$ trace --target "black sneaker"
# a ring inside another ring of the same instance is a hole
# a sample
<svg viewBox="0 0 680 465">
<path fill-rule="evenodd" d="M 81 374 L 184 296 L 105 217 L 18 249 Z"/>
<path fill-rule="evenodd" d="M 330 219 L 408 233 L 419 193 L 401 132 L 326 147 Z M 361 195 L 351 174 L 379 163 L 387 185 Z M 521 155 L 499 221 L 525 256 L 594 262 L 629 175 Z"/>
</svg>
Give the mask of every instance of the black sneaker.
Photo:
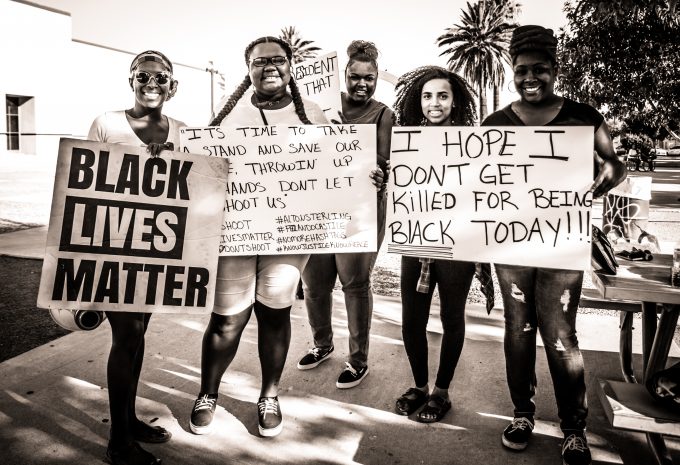
<svg viewBox="0 0 680 465">
<path fill-rule="evenodd" d="M 324 361 L 328 359 L 329 355 L 334 351 L 334 347 L 332 346 L 328 348 L 323 348 L 315 347 L 309 350 L 307 354 L 301 358 L 296 367 L 301 370 L 307 370 L 312 369 L 316 367 Z"/>
<path fill-rule="evenodd" d="M 592 460 L 588 444 L 583 431 L 579 431 L 572 433 L 566 433 L 562 445 L 562 455 L 563 465 L 590 465 Z"/>
<path fill-rule="evenodd" d="M 211 425 L 216 407 L 217 397 L 206 394 L 199 396 L 196 400 L 191 414 L 190 425 L 190 429 L 193 433 L 199 435 L 211 433 Z"/>
<path fill-rule="evenodd" d="M 354 387 L 360 384 L 369 372 L 368 366 L 363 367 L 357 370 L 349 362 L 345 362 L 346 366 L 345 370 L 341 373 L 336 383 L 336 387 L 341 389 L 345 389 Z"/>
<path fill-rule="evenodd" d="M 513 419 L 512 423 L 505 428 L 502 435 L 502 442 L 505 447 L 519 451 L 523 450 L 527 447 L 529 439 L 534 428 L 534 423 L 529 419 L 525 417 L 518 417 Z"/>
<path fill-rule="evenodd" d="M 279 404 L 278 397 L 261 397 L 258 401 L 258 426 L 259 434 L 264 437 L 273 437 L 278 435 L 282 430 L 282 416 Z"/>
</svg>

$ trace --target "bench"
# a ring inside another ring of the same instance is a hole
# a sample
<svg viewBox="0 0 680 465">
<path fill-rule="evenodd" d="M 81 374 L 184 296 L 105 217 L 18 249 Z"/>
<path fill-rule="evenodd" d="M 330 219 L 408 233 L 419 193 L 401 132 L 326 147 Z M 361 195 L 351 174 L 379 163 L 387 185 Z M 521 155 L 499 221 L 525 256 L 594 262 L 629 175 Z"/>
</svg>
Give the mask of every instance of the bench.
<svg viewBox="0 0 680 465">
<path fill-rule="evenodd" d="M 601 298 L 598 289 L 584 288 L 581 293 L 581 297 L 579 303 L 579 307 L 614 310 L 626 312 L 641 312 L 642 308 L 640 302 L 627 300 L 612 300 Z"/>
<path fill-rule="evenodd" d="M 578 307 L 614 310 L 621 312 L 620 317 L 620 336 L 619 340 L 620 362 L 620 366 L 622 374 L 626 382 L 633 383 L 637 382 L 634 373 L 632 354 L 632 345 L 633 317 L 634 313 L 642 311 L 642 303 L 638 301 L 624 300 L 614 300 L 601 298 L 599 290 L 585 287 L 582 291 Z"/>
</svg>

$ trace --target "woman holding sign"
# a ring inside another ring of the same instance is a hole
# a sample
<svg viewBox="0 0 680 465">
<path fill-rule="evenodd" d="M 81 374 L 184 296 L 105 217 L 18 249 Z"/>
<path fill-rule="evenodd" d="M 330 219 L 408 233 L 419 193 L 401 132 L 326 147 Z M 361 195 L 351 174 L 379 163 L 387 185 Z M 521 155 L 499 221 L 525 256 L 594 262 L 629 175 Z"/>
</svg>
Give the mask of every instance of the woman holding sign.
<svg viewBox="0 0 680 465">
<path fill-rule="evenodd" d="M 258 324 L 258 347 L 262 376 L 260 396 L 257 404 L 259 433 L 266 437 L 276 436 L 282 430 L 282 418 L 278 397 L 278 384 L 282 373 L 290 343 L 290 312 L 301 271 L 307 262 L 310 255 L 255 255 L 251 256 L 220 256 L 218 267 L 215 306 L 203 339 L 201 373 L 201 389 L 191 414 L 190 428 L 196 435 L 210 432 L 222 376 L 234 358 L 243 331 L 254 309 Z M 302 98 L 290 73 L 292 50 L 286 42 L 274 37 L 262 37 L 250 43 L 245 49 L 245 61 L 248 68 L 248 75 L 228 99 L 221 110 L 210 124 L 217 125 L 323 124 L 327 122 L 322 110 L 315 104 Z"/>
<path fill-rule="evenodd" d="M 585 434 L 587 407 L 583 360 L 576 335 L 575 322 L 581 291 L 583 272 L 579 271 L 504 265 L 496 265 L 505 311 L 505 351 L 507 379 L 514 408 L 514 418 L 501 435 L 503 445 L 514 450 L 522 450 L 526 448 L 534 426 L 535 405 L 532 399 L 536 389 L 535 365 L 537 328 L 541 334 L 547 356 L 564 437 L 562 448 L 563 464 L 591 464 L 591 456 Z M 592 107 L 554 94 L 554 85 L 558 70 L 556 55 L 557 41 L 551 30 L 535 25 L 517 27 L 513 32 L 509 51 L 512 59 L 515 86 L 520 99 L 491 115 L 483 122 L 483 126 L 593 126 L 594 135 L 594 159 L 584 159 L 584 163 L 593 163 L 597 175 L 590 189 L 594 197 L 599 197 L 622 181 L 626 175 L 625 166 L 617 159 L 604 117 Z"/>
<path fill-rule="evenodd" d="M 145 349 L 144 337 L 152 313 L 122 312 L 107 311 L 106 314 L 112 330 L 112 343 L 107 366 L 107 375 L 111 420 L 111 431 L 105 459 L 114 465 L 141 464 L 158 464 L 162 461 L 139 446 L 138 442 L 163 443 L 170 439 L 172 433 L 159 426 L 153 427 L 138 419 L 135 412 L 136 395 Z M 161 113 L 164 105 L 175 93 L 179 82 L 172 78 L 173 65 L 165 55 L 156 51 L 145 51 L 135 57 L 130 67 L 129 83 L 135 97 L 134 106 L 129 110 L 108 112 L 96 118 L 89 131 L 88 140 L 146 147 L 151 156 L 158 156 L 163 149 L 172 150 L 179 145 L 179 129 L 185 124 Z"/>
<path fill-rule="evenodd" d="M 328 358 L 334 349 L 331 317 L 333 289 L 338 276 L 342 284 L 348 320 L 350 356 L 336 383 L 337 388 L 350 388 L 359 384 L 369 372 L 367 362 L 373 301 L 370 280 L 371 273 L 378 252 L 364 253 L 313 254 L 303 274 L 305 301 L 315 346 L 298 362 L 297 368 L 301 370 L 313 369 Z M 380 169 L 386 170 L 390 154 L 391 131 L 394 117 L 392 111 L 385 105 L 372 98 L 378 77 L 377 49 L 372 42 L 357 40 L 351 43 L 347 50 L 349 59 L 345 72 L 347 93 L 341 93 L 343 123 L 375 124 L 377 133 L 377 162 Z M 386 210 L 386 191 L 383 184 L 378 191 L 377 208 L 378 250 L 384 237 Z"/>
<path fill-rule="evenodd" d="M 451 407 L 449 388 L 463 347 L 465 334 L 465 308 L 467 297 L 475 271 L 475 263 L 470 262 L 401 256 L 402 335 L 415 384 L 396 400 L 395 410 L 398 414 L 409 415 L 424 405 L 417 417 L 418 421 L 429 423 L 439 421 Z M 436 66 L 425 66 L 414 70 L 401 77 L 397 84 L 397 95 L 395 110 L 399 124 L 405 126 L 467 126 L 475 124 L 475 104 L 469 85 L 457 74 Z M 428 353 L 427 328 L 433 292 L 438 285 L 441 304 L 440 316 L 443 330 L 438 371 L 434 386 L 431 392 L 428 383 Z"/>
</svg>

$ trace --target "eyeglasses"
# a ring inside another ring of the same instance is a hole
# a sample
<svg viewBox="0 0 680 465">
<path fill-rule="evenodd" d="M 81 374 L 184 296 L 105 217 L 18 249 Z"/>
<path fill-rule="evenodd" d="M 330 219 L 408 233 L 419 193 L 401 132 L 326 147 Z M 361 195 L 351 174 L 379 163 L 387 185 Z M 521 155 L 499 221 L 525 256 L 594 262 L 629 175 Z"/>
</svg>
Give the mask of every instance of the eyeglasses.
<svg viewBox="0 0 680 465">
<path fill-rule="evenodd" d="M 165 72 L 160 72 L 153 75 L 150 73 L 143 71 L 138 71 L 134 74 L 135 80 L 141 84 L 147 84 L 153 78 L 158 85 L 163 85 L 168 83 L 172 79 L 171 75 Z"/>
<path fill-rule="evenodd" d="M 282 66 L 287 62 L 287 58 L 284 56 L 274 56 L 272 57 L 261 57 L 255 58 L 251 60 L 251 65 L 257 67 L 263 67 L 270 63 L 275 66 Z"/>
</svg>

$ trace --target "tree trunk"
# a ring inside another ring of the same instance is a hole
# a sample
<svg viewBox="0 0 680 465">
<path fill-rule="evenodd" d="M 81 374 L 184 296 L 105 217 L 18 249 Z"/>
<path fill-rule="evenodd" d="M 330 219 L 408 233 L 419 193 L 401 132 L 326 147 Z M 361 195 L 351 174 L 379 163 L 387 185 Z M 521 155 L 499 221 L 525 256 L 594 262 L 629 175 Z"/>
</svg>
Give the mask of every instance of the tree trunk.
<svg viewBox="0 0 680 465">
<path fill-rule="evenodd" d="M 486 118 L 487 114 L 487 102 L 486 87 L 485 82 L 480 82 L 480 92 L 479 96 L 480 106 L 480 124 Z"/>
<path fill-rule="evenodd" d="M 493 110 L 494 112 L 498 110 L 500 103 L 500 90 L 498 85 L 494 83 L 493 90 Z"/>
</svg>

